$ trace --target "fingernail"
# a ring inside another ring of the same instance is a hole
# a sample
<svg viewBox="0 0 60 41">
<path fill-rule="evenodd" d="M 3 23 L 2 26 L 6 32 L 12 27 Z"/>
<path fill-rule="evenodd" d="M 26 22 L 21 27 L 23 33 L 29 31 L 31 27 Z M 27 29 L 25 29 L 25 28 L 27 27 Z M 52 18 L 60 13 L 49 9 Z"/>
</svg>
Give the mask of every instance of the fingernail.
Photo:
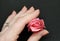
<svg viewBox="0 0 60 41">
<path fill-rule="evenodd" d="M 30 6 L 30 9 L 34 9 L 33 5 L 31 8 Z"/>
<path fill-rule="evenodd" d="M 42 34 L 42 36 L 45 36 L 46 35 L 50 33 L 46 30 L 44 30 Z"/>
<path fill-rule="evenodd" d="M 22 9 L 25 9 L 23 8 L 27 9 L 26 5 L 25 7 L 24 5 Z"/>
</svg>

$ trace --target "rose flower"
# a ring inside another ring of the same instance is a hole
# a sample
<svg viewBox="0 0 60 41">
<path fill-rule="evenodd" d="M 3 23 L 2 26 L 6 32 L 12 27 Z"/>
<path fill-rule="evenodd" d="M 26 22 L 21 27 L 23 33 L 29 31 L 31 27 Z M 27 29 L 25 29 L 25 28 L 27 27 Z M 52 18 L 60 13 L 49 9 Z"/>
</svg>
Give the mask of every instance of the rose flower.
<svg viewBox="0 0 60 41">
<path fill-rule="evenodd" d="M 45 25 L 44 24 L 44 20 L 43 19 L 35 18 L 36 19 L 32 19 L 28 24 L 28 30 L 34 32 L 40 31 L 44 29 Z"/>
</svg>

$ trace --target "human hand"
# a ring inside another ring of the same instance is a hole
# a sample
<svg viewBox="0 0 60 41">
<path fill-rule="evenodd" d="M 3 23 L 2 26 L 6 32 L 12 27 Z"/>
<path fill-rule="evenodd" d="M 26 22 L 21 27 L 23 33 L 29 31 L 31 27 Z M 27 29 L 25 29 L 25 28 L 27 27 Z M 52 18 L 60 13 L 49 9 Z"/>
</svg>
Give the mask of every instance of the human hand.
<svg viewBox="0 0 60 41">
<path fill-rule="evenodd" d="M 35 10 L 34 7 L 31 7 L 28 11 L 27 8 L 24 6 L 21 11 L 17 12 L 19 13 L 17 15 L 15 11 L 12 12 L 12 13 L 7 19 L 3 26 L 2 31 L 0 33 L 0 41 L 17 41 L 17 40 L 19 36 L 19 33 L 20 35 L 23 30 L 26 24 L 28 24 L 30 21 L 38 16 L 40 12 L 39 9 Z M 41 39 L 41 37 L 49 33 L 48 31 L 44 29 L 45 30 L 43 30 L 39 32 L 34 33 L 31 35 L 27 41 L 39 41 L 37 40 Z"/>
</svg>

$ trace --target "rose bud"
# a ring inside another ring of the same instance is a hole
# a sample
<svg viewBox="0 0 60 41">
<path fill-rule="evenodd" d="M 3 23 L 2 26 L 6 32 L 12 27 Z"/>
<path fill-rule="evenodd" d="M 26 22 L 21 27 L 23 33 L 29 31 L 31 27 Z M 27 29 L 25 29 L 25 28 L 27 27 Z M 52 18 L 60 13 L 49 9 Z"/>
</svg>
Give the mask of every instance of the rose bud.
<svg viewBox="0 0 60 41">
<path fill-rule="evenodd" d="M 28 24 L 28 26 L 27 26 L 29 31 L 35 32 L 43 30 L 45 26 L 44 24 L 44 20 L 43 19 L 35 18 L 36 19 L 32 19 Z"/>
</svg>

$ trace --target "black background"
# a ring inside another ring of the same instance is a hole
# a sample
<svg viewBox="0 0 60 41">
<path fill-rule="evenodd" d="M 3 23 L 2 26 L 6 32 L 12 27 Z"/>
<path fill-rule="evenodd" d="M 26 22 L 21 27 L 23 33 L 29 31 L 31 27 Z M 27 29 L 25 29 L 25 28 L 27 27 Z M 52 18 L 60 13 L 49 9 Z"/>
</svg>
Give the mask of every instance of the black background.
<svg viewBox="0 0 60 41">
<path fill-rule="evenodd" d="M 14 9 L 15 11 L 19 12 L 19 9 L 20 11 L 22 7 L 25 6 L 28 8 L 31 8 L 29 7 L 34 6 L 37 10 L 37 8 L 41 10 L 41 15 L 40 13 L 39 18 L 43 18 L 45 22 L 46 26 L 46 29 L 50 32 L 49 35 L 48 35 L 44 37 L 42 37 L 41 41 L 60 41 L 60 8 L 59 4 L 60 6 L 59 2 L 60 2 L 59 0 L 0 0 L 0 31 L 2 27 L 2 26 L 6 19 L 11 13 Z M 20 36 L 18 40 L 19 41 L 19 40 L 22 41 L 26 41 L 30 35 L 32 33 L 28 33 L 27 29 L 25 28 L 21 35 Z"/>
</svg>

